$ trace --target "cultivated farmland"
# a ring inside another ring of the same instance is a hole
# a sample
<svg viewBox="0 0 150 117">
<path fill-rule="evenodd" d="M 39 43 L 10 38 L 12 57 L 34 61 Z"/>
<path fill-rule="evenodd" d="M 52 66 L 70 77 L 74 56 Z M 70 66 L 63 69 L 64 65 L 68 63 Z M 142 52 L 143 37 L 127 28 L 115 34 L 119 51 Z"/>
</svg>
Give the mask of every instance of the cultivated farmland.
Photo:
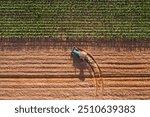
<svg viewBox="0 0 150 117">
<path fill-rule="evenodd" d="M 140 0 L 100 0 L 86 0 L 82 1 L 74 0 L 55 1 L 43 0 L 1 0 L 0 3 L 0 69 L 0 99 L 150 99 L 150 25 L 149 21 L 150 17 L 150 2 L 147 0 L 141 2 Z M 95 80 L 92 76 L 91 68 L 84 62 L 74 60 L 70 55 L 73 46 L 79 47 L 84 49 L 91 53 L 101 68 L 102 73 L 101 77 L 96 79 L 98 83 L 98 87 L 95 86 Z M 101 82 L 102 78 L 104 83 L 102 88 Z M 96 91 L 97 90 L 98 94 L 96 97 Z"/>
<path fill-rule="evenodd" d="M 87 38 L 91 37 L 100 38 L 109 38 L 107 39 L 113 38 L 130 39 L 132 38 L 137 39 L 142 39 L 149 38 L 150 34 L 150 25 L 149 21 L 150 17 L 150 4 L 149 0 L 143 0 L 145 1 L 137 0 L 85 0 L 81 1 L 77 0 L 65 0 L 61 1 L 53 0 L 11 0 L 1 0 L 0 3 L 0 37 L 44 37 L 57 38 L 55 37 L 62 38 L 83 38 L 87 37 Z"/>
<path fill-rule="evenodd" d="M 48 39 L 32 39 L 23 41 L 19 41 L 20 39 L 10 42 L 10 40 L 4 39 L 5 43 L 1 45 L 0 58 L 0 78 L 1 85 L 0 86 L 1 92 L 0 99 L 149 99 L 150 90 L 150 56 L 149 43 L 144 41 L 133 41 L 134 44 L 130 49 L 129 44 L 132 44 L 131 41 L 104 41 L 90 39 L 87 42 L 87 39 L 65 41 L 60 40 Z M 102 73 L 101 78 L 97 78 L 98 84 L 98 96 L 96 96 L 96 90 L 94 78 L 92 78 L 92 74 L 89 66 L 85 63 L 75 61 L 71 58 L 70 53 L 73 46 L 81 47 L 93 54 L 93 56 L 98 63 L 101 69 Z M 101 82 L 102 78 L 104 83 L 102 92 Z"/>
</svg>

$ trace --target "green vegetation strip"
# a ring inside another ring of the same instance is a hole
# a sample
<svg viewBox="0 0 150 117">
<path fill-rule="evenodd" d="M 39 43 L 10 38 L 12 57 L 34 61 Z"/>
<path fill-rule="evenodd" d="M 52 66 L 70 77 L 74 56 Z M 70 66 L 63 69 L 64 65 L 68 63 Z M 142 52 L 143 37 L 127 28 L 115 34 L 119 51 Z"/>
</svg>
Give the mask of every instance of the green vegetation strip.
<svg viewBox="0 0 150 117">
<path fill-rule="evenodd" d="M 150 0 L 81 0 L 24 0 L 0 0 L 0 37 L 30 37 L 67 38 L 104 38 L 111 39 L 115 38 L 124 39 L 146 39 L 150 38 Z"/>
</svg>

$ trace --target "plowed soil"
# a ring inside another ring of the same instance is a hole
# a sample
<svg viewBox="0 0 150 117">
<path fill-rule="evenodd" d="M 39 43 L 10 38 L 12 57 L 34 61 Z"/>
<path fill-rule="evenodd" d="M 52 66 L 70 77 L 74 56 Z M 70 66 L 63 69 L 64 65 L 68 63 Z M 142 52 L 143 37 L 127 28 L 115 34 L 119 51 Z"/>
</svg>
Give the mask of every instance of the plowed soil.
<svg viewBox="0 0 150 117">
<path fill-rule="evenodd" d="M 66 41 L 46 40 L 32 39 L 27 41 L 11 40 L 5 40 L 1 39 L 0 62 L 0 99 L 150 99 L 150 56 L 149 41 L 143 41 L 142 43 L 139 41 L 102 41 L 94 40 Z M 92 76 L 91 68 L 85 63 L 71 57 L 70 53 L 73 46 L 81 47 L 91 53 L 99 65 L 101 69 L 102 73 L 101 78 L 97 78 L 98 86 L 97 89 L 95 85 L 95 80 Z M 101 79 L 103 79 L 103 87 L 101 87 Z M 99 94 L 96 97 L 96 88 Z"/>
</svg>

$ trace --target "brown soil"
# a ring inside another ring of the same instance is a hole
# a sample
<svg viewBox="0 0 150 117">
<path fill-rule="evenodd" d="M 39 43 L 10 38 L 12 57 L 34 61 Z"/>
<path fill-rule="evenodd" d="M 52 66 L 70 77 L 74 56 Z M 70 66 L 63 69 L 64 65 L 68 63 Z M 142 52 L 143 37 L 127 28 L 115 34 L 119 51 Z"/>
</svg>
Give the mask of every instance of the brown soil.
<svg viewBox="0 0 150 117">
<path fill-rule="evenodd" d="M 41 41 L 32 40 L 27 42 L 13 41 L 8 40 L 4 41 L 4 39 L 1 44 L 0 53 L 0 99 L 150 99 L 150 51 L 148 42 L 142 42 L 146 44 L 145 48 L 141 42 L 136 42 L 132 45 L 128 42 L 110 42 L 108 41 L 101 43 L 103 41 L 95 41 L 91 40 L 89 41 L 81 40 L 77 42 L 75 41 L 69 42 L 59 41 L 57 42 L 53 40 Z M 73 46 L 82 47 L 92 54 L 95 59 L 99 65 L 101 69 L 102 73 L 102 77 L 98 78 L 98 96 L 95 95 L 96 91 L 95 82 L 92 77 L 92 73 L 90 67 L 86 63 L 78 61 L 74 59 L 70 56 L 71 49 Z M 103 79 L 104 84 L 102 91 L 101 82 L 101 78 Z"/>
</svg>

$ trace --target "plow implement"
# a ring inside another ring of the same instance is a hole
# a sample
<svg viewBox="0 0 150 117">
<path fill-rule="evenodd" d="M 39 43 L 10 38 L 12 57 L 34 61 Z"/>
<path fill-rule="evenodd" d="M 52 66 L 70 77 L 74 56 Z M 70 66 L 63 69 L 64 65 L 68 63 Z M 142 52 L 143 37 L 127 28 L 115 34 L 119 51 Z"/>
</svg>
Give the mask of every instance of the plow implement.
<svg viewBox="0 0 150 117">
<path fill-rule="evenodd" d="M 93 73 L 94 82 L 95 84 L 96 89 L 95 93 L 96 91 L 95 95 L 98 96 L 99 84 L 97 80 L 97 78 L 101 78 L 101 96 L 102 98 L 103 88 L 103 80 L 101 76 L 102 74 L 101 70 L 98 64 L 92 55 L 93 54 L 91 54 L 84 50 L 79 48 L 74 47 L 72 51 L 72 55 L 76 56 L 77 57 L 82 61 L 86 61 L 90 67 Z"/>
</svg>

